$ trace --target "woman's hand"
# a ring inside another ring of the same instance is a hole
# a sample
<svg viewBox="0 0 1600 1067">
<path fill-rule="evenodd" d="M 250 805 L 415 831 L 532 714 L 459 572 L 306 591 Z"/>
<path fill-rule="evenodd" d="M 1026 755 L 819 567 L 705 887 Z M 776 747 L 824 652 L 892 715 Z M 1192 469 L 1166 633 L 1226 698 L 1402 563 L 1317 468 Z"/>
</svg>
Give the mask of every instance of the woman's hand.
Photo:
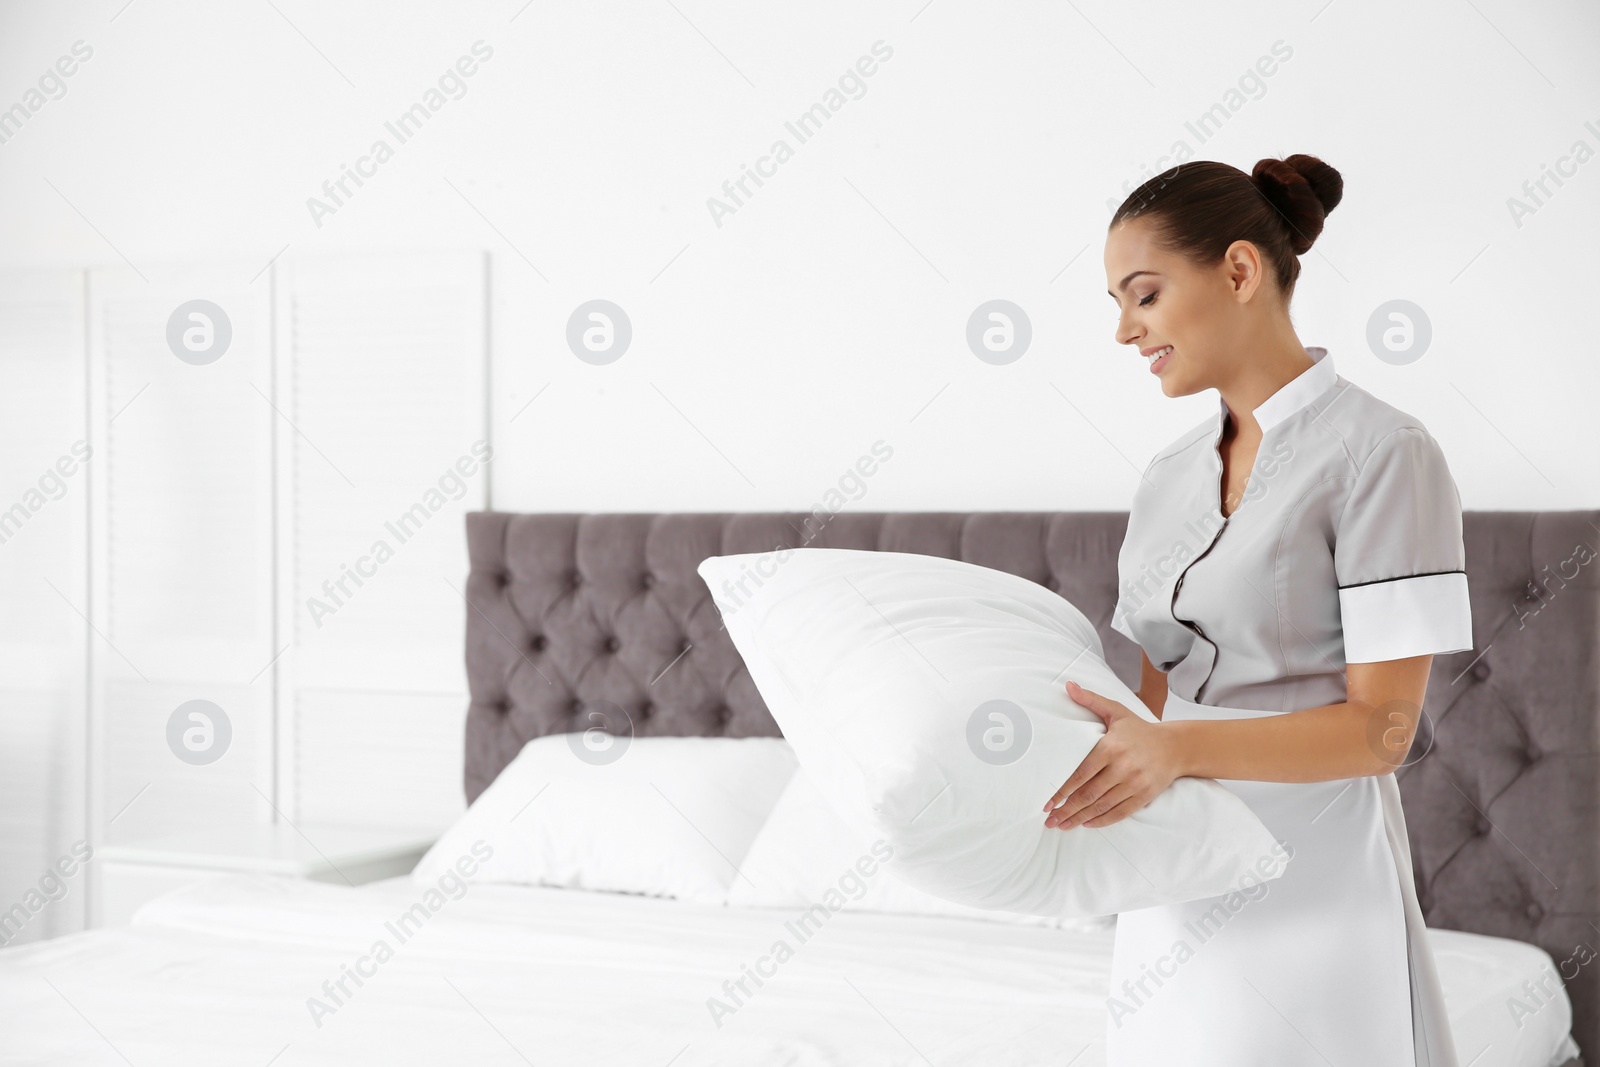
<svg viewBox="0 0 1600 1067">
<path fill-rule="evenodd" d="M 1118 822 L 1145 806 L 1184 773 L 1171 732 L 1140 717 L 1125 706 L 1068 681 L 1068 698 L 1092 711 L 1105 721 L 1107 730 L 1081 764 L 1045 805 L 1047 826 L 1068 829 L 1080 824 L 1099 828 Z"/>
</svg>

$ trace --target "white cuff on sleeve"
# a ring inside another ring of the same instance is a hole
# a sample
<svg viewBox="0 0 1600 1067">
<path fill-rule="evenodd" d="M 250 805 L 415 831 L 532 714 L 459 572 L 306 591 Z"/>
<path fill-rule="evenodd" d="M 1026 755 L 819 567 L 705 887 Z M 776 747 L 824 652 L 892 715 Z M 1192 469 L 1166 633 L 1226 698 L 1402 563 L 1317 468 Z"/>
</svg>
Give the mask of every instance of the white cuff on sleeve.
<svg viewBox="0 0 1600 1067">
<path fill-rule="evenodd" d="M 1372 582 L 1339 588 L 1346 663 L 1372 662 L 1468 650 L 1472 647 L 1471 616 L 1466 575 L 1461 572 L 1447 572 Z"/>
</svg>

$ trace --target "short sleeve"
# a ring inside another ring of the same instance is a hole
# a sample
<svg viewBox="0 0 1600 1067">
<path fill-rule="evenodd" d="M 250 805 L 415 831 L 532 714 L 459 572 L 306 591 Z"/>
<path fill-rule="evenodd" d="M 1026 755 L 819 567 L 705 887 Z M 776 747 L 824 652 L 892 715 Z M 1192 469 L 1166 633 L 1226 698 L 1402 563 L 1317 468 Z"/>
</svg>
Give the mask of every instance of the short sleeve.
<svg viewBox="0 0 1600 1067">
<path fill-rule="evenodd" d="M 1137 644 L 1143 644 L 1132 630 L 1131 620 L 1150 590 L 1137 590 L 1129 572 L 1130 546 L 1136 543 L 1149 500 L 1147 496 L 1151 482 L 1149 475 L 1160 455 L 1158 454 L 1147 466 L 1135 491 L 1129 508 L 1128 521 L 1117 562 L 1117 594 L 1110 625 L 1112 629 Z"/>
<path fill-rule="evenodd" d="M 1112 629 L 1138 644 L 1138 640 L 1133 633 L 1130 622 L 1130 617 L 1135 607 L 1129 594 L 1128 588 L 1121 576 L 1121 560 L 1119 553 L 1118 572 L 1118 591 L 1110 625 Z"/>
<path fill-rule="evenodd" d="M 1124 597 L 1119 594 L 1118 601 L 1114 609 L 1111 624 L 1112 629 L 1138 644 L 1138 639 L 1134 634 L 1127 620 L 1127 608 L 1124 603 Z"/>
<path fill-rule="evenodd" d="M 1408 427 L 1393 431 L 1380 441 L 1360 470 L 1337 525 L 1334 558 L 1347 663 L 1379 661 L 1468 650 L 1473 646 L 1459 495 L 1438 443 L 1422 428 Z"/>
</svg>

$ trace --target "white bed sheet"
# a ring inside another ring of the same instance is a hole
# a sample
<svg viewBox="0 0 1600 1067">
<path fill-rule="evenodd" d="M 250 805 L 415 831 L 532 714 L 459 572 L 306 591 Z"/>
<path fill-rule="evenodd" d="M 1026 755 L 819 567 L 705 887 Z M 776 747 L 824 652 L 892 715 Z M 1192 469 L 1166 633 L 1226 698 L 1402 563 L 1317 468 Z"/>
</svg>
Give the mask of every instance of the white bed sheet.
<svg viewBox="0 0 1600 1067">
<path fill-rule="evenodd" d="M 266 1065 L 471 1063 L 651 1067 L 849 1067 L 1101 1064 L 1112 931 L 1088 933 L 960 919 L 839 912 L 803 941 L 789 926 L 789 910 L 735 909 L 629 895 L 479 884 L 439 907 L 403 943 L 387 925 L 422 898 L 422 888 L 400 878 L 358 889 L 256 876 L 239 876 L 197 884 L 148 904 L 131 924 L 0 952 L 0 1064 Z M 1547 1067 L 1571 1026 L 1568 1002 L 1553 1001 L 1518 1028 L 1492 1025 L 1510 997 L 1552 961 L 1531 944 L 1431 930 L 1463 1062 L 1478 1067 Z M 781 940 L 794 950 L 718 1027 L 706 1002 L 743 974 Z M 338 1004 L 322 990 L 365 955 L 367 976 Z M 333 1009 L 316 1023 L 306 1001 L 315 995 Z M 369 954 L 380 939 L 394 951 L 381 962 Z"/>
</svg>

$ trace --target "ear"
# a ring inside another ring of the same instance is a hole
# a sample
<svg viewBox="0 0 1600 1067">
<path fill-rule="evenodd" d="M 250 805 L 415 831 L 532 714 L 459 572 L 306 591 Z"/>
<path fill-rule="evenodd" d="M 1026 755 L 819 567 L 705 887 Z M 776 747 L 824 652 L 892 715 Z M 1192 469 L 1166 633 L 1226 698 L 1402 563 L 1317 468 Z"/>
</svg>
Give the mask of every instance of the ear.
<svg viewBox="0 0 1600 1067">
<path fill-rule="evenodd" d="M 1252 242 L 1239 240 L 1232 243 L 1223 255 L 1228 278 L 1235 300 L 1240 303 L 1248 303 L 1264 282 L 1264 263 L 1259 250 Z"/>
</svg>

